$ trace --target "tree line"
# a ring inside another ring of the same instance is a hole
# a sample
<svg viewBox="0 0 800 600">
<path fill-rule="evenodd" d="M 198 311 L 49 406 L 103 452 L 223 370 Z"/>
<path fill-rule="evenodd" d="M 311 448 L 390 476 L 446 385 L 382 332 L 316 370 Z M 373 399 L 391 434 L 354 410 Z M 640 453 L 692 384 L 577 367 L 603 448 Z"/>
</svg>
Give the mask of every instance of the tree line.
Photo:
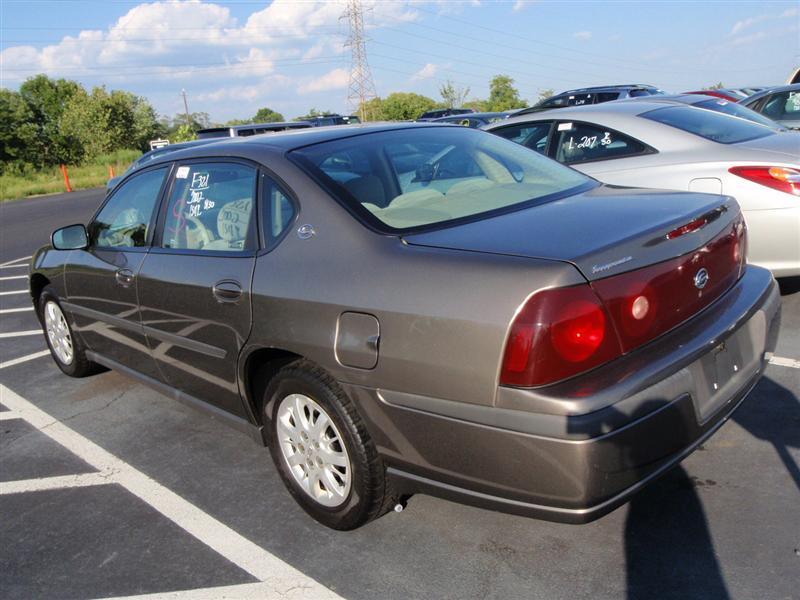
<svg viewBox="0 0 800 600">
<path fill-rule="evenodd" d="M 31 171 L 59 164 L 75 165 L 95 161 L 101 156 L 125 149 L 149 151 L 149 141 L 158 138 L 168 138 L 172 143 L 194 139 L 197 130 L 221 124 L 212 122 L 207 112 L 198 112 L 161 118 L 147 99 L 124 90 L 108 90 L 104 85 L 88 90 L 76 81 L 51 78 L 42 74 L 27 79 L 17 91 L 0 88 L 0 173 L 24 174 Z M 440 87 L 441 101 L 420 94 L 404 92 L 391 93 L 384 98 L 374 98 L 363 107 L 368 120 L 414 120 L 428 110 L 447 107 L 467 107 L 482 111 L 504 111 L 529 106 L 528 102 L 520 96 L 512 78 L 506 75 L 497 75 L 491 81 L 488 99 L 468 99 L 471 89 L 458 87 L 449 81 Z M 265 106 L 249 119 L 235 119 L 221 125 L 286 121 L 285 116 Z M 297 120 L 333 113 L 313 108 Z"/>
</svg>

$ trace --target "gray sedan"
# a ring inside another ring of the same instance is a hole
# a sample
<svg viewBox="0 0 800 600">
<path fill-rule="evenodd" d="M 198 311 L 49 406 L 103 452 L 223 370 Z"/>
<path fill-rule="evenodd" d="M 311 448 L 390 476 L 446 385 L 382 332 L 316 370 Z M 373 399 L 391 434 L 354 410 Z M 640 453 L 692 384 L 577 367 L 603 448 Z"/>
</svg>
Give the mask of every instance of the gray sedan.
<svg viewBox="0 0 800 600">
<path fill-rule="evenodd" d="M 293 498 L 316 520 L 336 529 L 351 529 L 402 505 L 414 493 L 429 493 L 490 508 L 561 521 L 584 522 L 606 514 L 694 450 L 731 416 L 761 376 L 775 347 L 780 310 L 778 288 L 769 271 L 745 264 L 746 231 L 738 204 L 728 196 L 612 188 L 497 136 L 450 125 L 394 124 L 311 129 L 199 146 L 163 155 L 125 176 L 88 223 L 61 228 L 33 258 L 29 289 L 57 367 L 76 378 L 107 368 L 118 370 L 248 433 L 270 449 L 274 463 Z"/>
<path fill-rule="evenodd" d="M 800 129 L 800 82 L 790 85 L 766 89 L 750 96 L 740 103 L 746 107 L 764 115 L 790 129 Z"/>
<path fill-rule="evenodd" d="M 738 117 L 653 98 L 612 102 L 593 106 L 568 108 L 512 118 L 485 129 L 552 157 L 608 184 L 704 192 L 733 195 L 742 207 L 749 230 L 748 261 L 770 269 L 776 277 L 800 276 L 800 134 L 752 122 Z"/>
</svg>

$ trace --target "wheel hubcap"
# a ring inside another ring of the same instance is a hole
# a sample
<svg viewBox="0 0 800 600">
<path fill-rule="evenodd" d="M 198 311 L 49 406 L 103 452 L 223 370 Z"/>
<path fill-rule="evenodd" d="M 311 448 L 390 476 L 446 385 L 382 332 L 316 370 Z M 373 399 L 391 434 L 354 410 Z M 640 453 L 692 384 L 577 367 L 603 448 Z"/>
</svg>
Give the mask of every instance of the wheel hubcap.
<svg viewBox="0 0 800 600">
<path fill-rule="evenodd" d="M 352 481 L 352 470 L 342 436 L 330 417 L 323 408 L 310 398 L 302 394 L 291 394 L 283 399 L 278 407 L 277 420 L 278 446 L 285 462 L 295 480 L 304 492 L 321 505 L 328 507 L 336 507 L 344 503 L 349 494 Z"/>
<path fill-rule="evenodd" d="M 59 361 L 67 366 L 72 363 L 74 355 L 73 346 L 70 331 L 63 313 L 59 306 L 54 301 L 50 301 L 45 304 L 44 316 L 46 332 L 53 351 Z"/>
</svg>

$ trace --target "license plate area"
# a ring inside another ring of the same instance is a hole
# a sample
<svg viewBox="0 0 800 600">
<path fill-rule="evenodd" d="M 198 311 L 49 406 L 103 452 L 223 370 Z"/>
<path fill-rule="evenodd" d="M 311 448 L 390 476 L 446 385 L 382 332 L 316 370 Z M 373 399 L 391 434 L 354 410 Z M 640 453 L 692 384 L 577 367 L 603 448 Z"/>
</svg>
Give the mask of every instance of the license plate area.
<svg viewBox="0 0 800 600">
<path fill-rule="evenodd" d="M 738 393 L 759 370 L 766 342 L 766 319 L 763 312 L 759 310 L 747 323 L 726 339 L 714 345 L 712 349 L 693 365 L 693 372 L 695 383 L 695 391 L 693 398 L 698 421 L 702 424 L 728 403 L 737 397 Z"/>
</svg>

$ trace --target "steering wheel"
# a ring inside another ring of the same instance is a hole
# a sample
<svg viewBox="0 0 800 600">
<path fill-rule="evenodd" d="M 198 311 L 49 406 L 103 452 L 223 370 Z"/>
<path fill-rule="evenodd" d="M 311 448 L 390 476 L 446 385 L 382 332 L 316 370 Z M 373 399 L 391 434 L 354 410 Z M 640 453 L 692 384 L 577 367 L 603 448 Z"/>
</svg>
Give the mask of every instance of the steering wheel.
<svg viewBox="0 0 800 600">
<path fill-rule="evenodd" d="M 214 241 L 214 235 L 202 222 L 199 218 L 192 216 L 186 216 L 186 224 L 192 223 L 193 230 L 190 231 L 187 227 L 186 236 L 193 235 L 199 236 L 202 242 L 202 246 L 204 247 L 210 244 Z"/>
</svg>

